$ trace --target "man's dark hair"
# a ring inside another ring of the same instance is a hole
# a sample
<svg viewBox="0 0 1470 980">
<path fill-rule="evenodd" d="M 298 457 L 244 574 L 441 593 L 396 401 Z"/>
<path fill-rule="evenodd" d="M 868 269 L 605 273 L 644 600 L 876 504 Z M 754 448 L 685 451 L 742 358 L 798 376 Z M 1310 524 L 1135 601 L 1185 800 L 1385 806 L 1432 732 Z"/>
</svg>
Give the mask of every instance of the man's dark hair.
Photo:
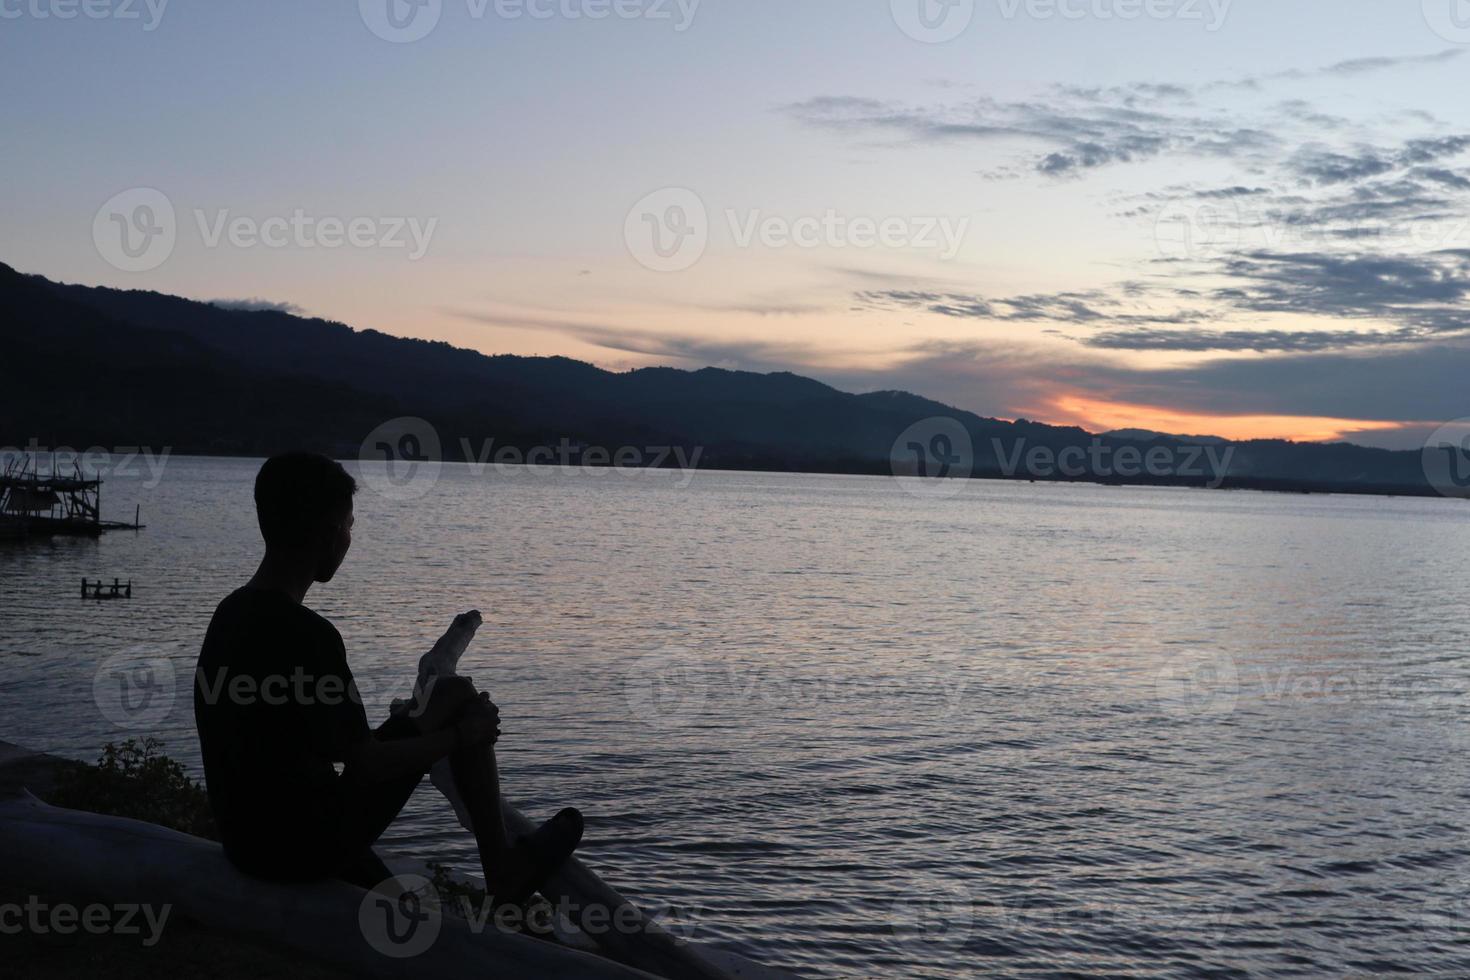
<svg viewBox="0 0 1470 980">
<path fill-rule="evenodd" d="M 259 471 L 253 490 L 259 525 L 267 546 L 300 547 L 309 544 L 314 532 L 336 511 L 349 504 L 357 488 L 356 482 L 339 463 L 319 454 L 300 452 L 289 452 L 269 458 Z"/>
</svg>

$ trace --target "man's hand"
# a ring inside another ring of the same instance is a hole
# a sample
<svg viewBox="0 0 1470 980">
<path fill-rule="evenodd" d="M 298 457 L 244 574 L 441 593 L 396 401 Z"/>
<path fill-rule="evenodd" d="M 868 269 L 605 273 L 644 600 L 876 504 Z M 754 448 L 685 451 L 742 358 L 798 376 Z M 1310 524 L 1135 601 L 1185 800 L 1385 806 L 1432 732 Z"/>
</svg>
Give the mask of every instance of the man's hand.
<svg viewBox="0 0 1470 980">
<path fill-rule="evenodd" d="M 500 718 L 498 707 L 489 699 L 488 694 L 480 693 L 476 698 L 470 701 L 462 708 L 456 724 L 456 729 L 460 744 L 469 746 L 494 745 L 498 740 L 501 734 L 499 726 Z"/>
</svg>

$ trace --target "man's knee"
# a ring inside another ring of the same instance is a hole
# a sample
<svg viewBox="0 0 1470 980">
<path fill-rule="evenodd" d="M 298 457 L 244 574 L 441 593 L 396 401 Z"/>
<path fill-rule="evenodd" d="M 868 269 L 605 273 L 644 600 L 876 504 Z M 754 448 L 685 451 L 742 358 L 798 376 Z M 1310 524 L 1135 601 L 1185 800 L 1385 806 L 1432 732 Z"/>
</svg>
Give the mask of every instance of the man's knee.
<svg viewBox="0 0 1470 980">
<path fill-rule="evenodd" d="M 470 680 L 460 677 L 446 677 L 430 676 L 416 698 L 420 716 L 418 720 L 422 731 L 436 730 L 450 724 L 458 715 L 464 706 L 477 698 L 478 693 Z"/>
<path fill-rule="evenodd" d="M 426 681 L 424 691 L 431 704 L 440 702 L 457 707 L 477 697 L 478 693 L 469 678 L 454 676 L 443 677 L 431 676 Z"/>
</svg>

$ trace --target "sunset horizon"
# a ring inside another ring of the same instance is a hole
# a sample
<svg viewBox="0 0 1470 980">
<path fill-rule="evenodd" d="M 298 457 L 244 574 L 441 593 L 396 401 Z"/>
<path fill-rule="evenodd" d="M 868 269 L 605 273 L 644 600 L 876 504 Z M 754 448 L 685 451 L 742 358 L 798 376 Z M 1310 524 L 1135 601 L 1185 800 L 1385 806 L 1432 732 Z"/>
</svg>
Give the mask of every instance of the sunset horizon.
<svg viewBox="0 0 1470 980">
<path fill-rule="evenodd" d="M 37 191 L 12 205 L 4 254 L 19 269 L 73 282 L 275 306 L 395 335 L 445 341 L 485 353 L 563 355 L 615 370 L 651 365 L 796 372 L 850 391 L 903 389 L 985 416 L 1066 424 L 1410 448 L 1459 411 L 1448 380 L 1470 366 L 1470 232 L 1457 211 L 1470 201 L 1470 112 L 1453 95 L 1470 62 L 1453 20 L 1363 5 L 1377 26 L 1370 37 L 1310 30 L 1314 17 L 1348 17 L 1353 4 L 1274 11 L 1246 3 L 1159 3 L 1137 14 L 1096 3 L 934 4 L 930 20 L 910 21 L 901 2 L 843 14 L 825 3 L 782 12 L 776 55 L 753 65 L 745 53 L 775 8 L 693 3 L 626 4 L 604 18 L 540 17 L 539 6 L 435 2 L 380 21 L 373 8 L 292 13 L 294 31 L 276 38 L 265 21 L 225 9 L 165 11 L 156 23 L 35 18 L 5 69 L 24 97 L 0 112 L 19 146 L 48 140 L 64 148 L 83 130 L 104 149 L 55 168 L 13 151 L 14 179 Z M 79 78 L 34 87 L 61 44 L 126 73 L 127 89 L 78 92 Z M 276 72 L 247 81 L 207 55 L 229 38 L 269 37 L 282 54 Z M 146 214 L 160 222 L 140 256 L 110 253 L 105 242 Z M 174 84 L 192 77 L 241 108 L 227 121 Z M 537 64 L 551 57 L 564 66 L 555 89 L 534 85 Z M 74 94 L 77 108 L 64 126 L 41 107 Z M 817 78 L 801 67 L 820 51 L 827 67 Z M 348 88 L 329 80 L 371 64 Z"/>
</svg>

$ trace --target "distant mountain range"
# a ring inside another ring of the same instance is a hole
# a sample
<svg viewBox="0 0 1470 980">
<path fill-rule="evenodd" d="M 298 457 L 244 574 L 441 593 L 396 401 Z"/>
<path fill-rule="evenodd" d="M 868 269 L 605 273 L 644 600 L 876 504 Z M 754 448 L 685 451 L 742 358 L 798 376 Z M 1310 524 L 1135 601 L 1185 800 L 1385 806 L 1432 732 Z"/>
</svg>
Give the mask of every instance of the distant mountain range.
<svg viewBox="0 0 1470 980">
<path fill-rule="evenodd" d="M 1313 491 L 1433 494 L 1417 452 L 1267 440 L 1229 442 L 1211 437 L 1175 437 L 1137 430 L 1095 435 L 1078 428 L 986 418 L 905 392 L 846 393 L 796 374 L 650 368 L 616 374 L 572 359 L 495 356 L 271 310 L 236 309 L 157 293 L 61 284 L 0 265 L 0 446 L 168 446 L 176 453 L 260 456 L 293 446 L 356 457 L 369 433 L 391 418 L 425 418 L 441 435 L 445 459 L 472 457 L 493 437 L 495 446 L 684 447 L 705 468 L 975 476 Z"/>
</svg>

